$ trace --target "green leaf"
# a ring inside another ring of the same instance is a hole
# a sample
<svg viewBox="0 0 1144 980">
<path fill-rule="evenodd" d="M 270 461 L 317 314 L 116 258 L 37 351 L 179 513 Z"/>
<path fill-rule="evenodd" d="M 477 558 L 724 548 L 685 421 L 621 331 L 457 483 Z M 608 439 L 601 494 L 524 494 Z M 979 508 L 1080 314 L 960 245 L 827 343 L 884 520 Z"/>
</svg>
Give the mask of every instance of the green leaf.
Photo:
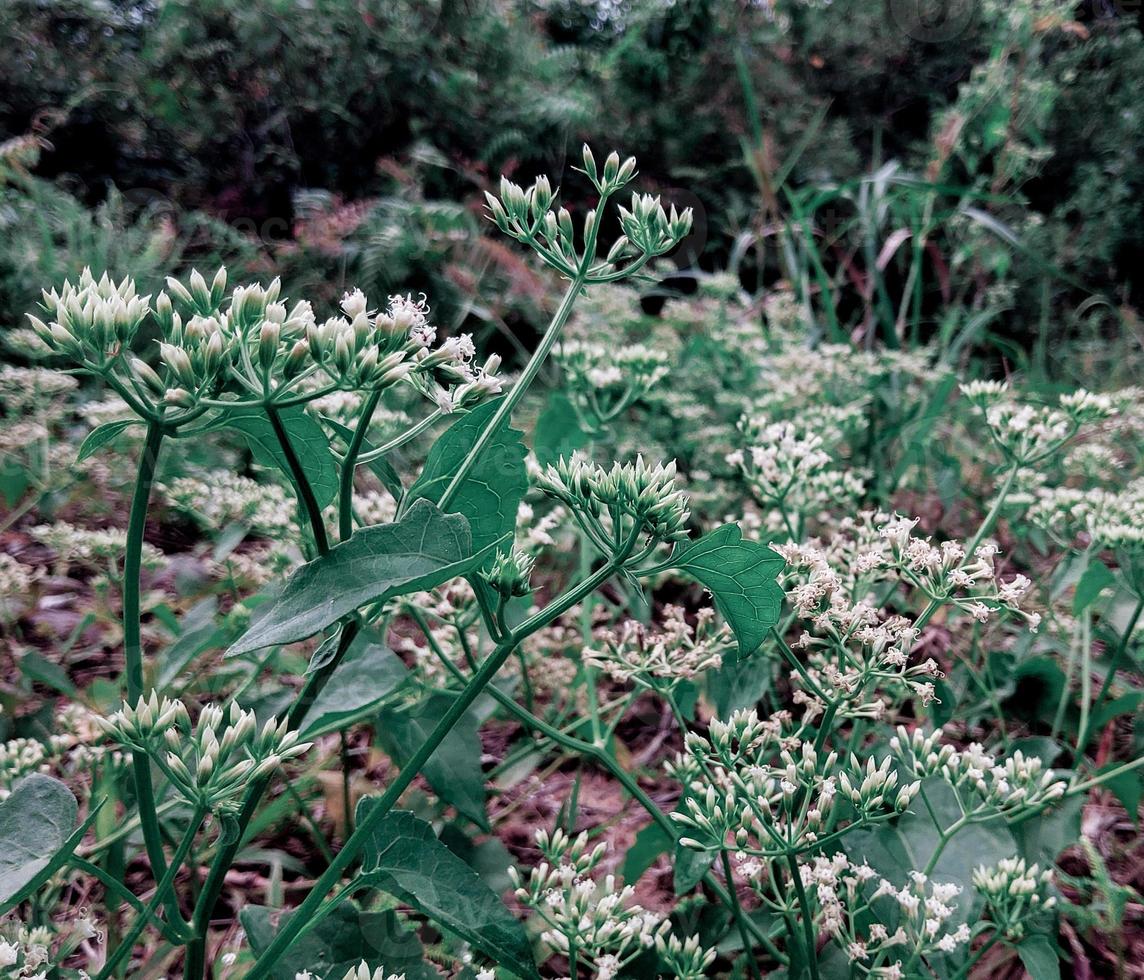
<svg viewBox="0 0 1144 980">
<path fill-rule="evenodd" d="M 914 812 L 905 813 L 893 824 L 851 832 L 842 840 L 847 857 L 856 862 L 865 861 L 881 875 L 900 888 L 905 883 L 908 870 L 925 868 L 939 845 L 939 830 L 947 830 L 962 814 L 950 786 L 938 777 L 923 782 L 923 793 L 941 825 L 939 829 L 921 798 L 914 800 Z M 930 876 L 934 881 L 955 883 L 961 887 L 954 913 L 949 922 L 953 928 L 972 919 L 981 902 L 972 886 L 972 873 L 978 866 L 994 864 L 1003 858 L 1012 858 L 1017 852 L 1017 843 L 1001 818 L 987 822 L 971 824 L 958 831 L 945 846 Z"/>
<path fill-rule="evenodd" d="M 511 542 L 515 528 L 517 512 L 528 485 L 524 462 L 526 451 L 519 432 L 509 427 L 506 422 L 486 445 L 452 500 L 449 511 L 463 514 L 469 521 L 474 551 L 492 545 L 505 545 Z M 460 419 L 444 432 L 429 451 L 423 471 L 407 493 L 410 502 L 423 498 L 436 503 L 444 493 L 465 456 L 488 425 L 500 403 L 499 398 L 480 406 Z"/>
<path fill-rule="evenodd" d="M 1016 950 L 1031 980 L 1059 980 L 1061 975 L 1060 964 L 1060 957 L 1052 940 L 1047 935 L 1040 934 L 1029 936 L 1020 942 Z"/>
<path fill-rule="evenodd" d="M 319 506 L 324 507 L 336 498 L 339 488 L 339 475 L 335 461 L 330 451 L 328 439 L 318 422 L 297 405 L 278 412 L 293 450 L 298 458 Z M 269 420 L 261 410 L 253 408 L 238 409 L 225 417 L 225 425 L 239 431 L 245 438 L 256 460 L 265 465 L 278 466 L 293 484 L 293 478 L 286 456 Z"/>
<path fill-rule="evenodd" d="M 626 852 L 621 870 L 621 874 L 625 883 L 634 885 L 655 862 L 659 856 L 674 848 L 675 840 L 657 823 L 653 821 L 638 832 L 632 845 Z"/>
<path fill-rule="evenodd" d="M 79 805 L 71 792 L 61 781 L 35 772 L 21 780 L 0 806 L 0 912 L 6 911 L 34 892 L 62 865 L 82 837 L 74 835 Z"/>
<path fill-rule="evenodd" d="M 1104 589 L 1115 586 L 1116 580 L 1114 573 L 1099 559 L 1092 559 L 1088 564 L 1075 589 L 1073 600 L 1073 614 L 1078 615 L 1094 603 Z"/>
<path fill-rule="evenodd" d="M 730 625 L 738 640 L 740 656 L 748 656 L 759 647 L 770 628 L 778 622 L 783 594 L 775 579 L 786 562 L 766 545 L 742 540 L 741 530 L 737 524 L 725 524 L 704 535 L 672 557 L 670 565 L 694 578 L 711 591 L 717 608 Z"/>
<path fill-rule="evenodd" d="M 1065 799 L 1052 808 L 1042 811 L 1015 824 L 1012 829 L 1018 843 L 1018 852 L 1029 864 L 1038 863 L 1042 867 L 1052 867 L 1061 853 L 1078 840 L 1081 832 L 1080 828 L 1083 799 L 1079 794 Z"/>
<path fill-rule="evenodd" d="M 707 672 L 706 681 L 707 693 L 713 704 L 717 718 L 727 718 L 736 710 L 753 707 L 772 686 L 772 663 L 758 658 L 750 658 L 724 662 L 719 668 Z"/>
<path fill-rule="evenodd" d="M 308 970 L 318 977 L 340 978 L 364 960 L 371 969 L 384 968 L 386 973 L 405 974 L 407 980 L 439 980 L 439 974 L 424 961 L 422 945 L 415 933 L 404 928 L 395 911 L 368 912 L 360 910 L 351 900 L 337 906 L 313 928 L 305 933 L 291 946 L 289 954 L 269 972 L 273 980 L 295 980 L 297 973 Z M 259 957 L 271 943 L 282 925 L 287 924 L 295 912 L 250 905 L 240 911 L 240 919 L 254 954 Z"/>
<path fill-rule="evenodd" d="M 481 766 L 481 744 L 479 736 L 479 721 L 471 711 L 466 713 L 442 741 L 422 769 L 422 774 L 441 798 L 483 829 L 489 829 L 485 806 L 485 778 Z M 385 750 L 398 765 L 404 766 L 429 737 L 441 717 L 454 701 L 450 695 L 433 695 L 409 711 L 397 710 L 383 710 L 376 727 L 378 739 Z"/>
<path fill-rule="evenodd" d="M 401 479 L 394 467 L 383 456 L 372 460 L 365 464 L 378 478 L 389 493 L 399 502 L 403 499 L 404 491 Z M 348 444 L 354 436 L 354 431 L 337 420 L 323 415 L 321 420 Z M 363 439 L 360 450 L 363 455 L 375 449 L 368 440 Z"/>
<path fill-rule="evenodd" d="M 404 810 L 386 814 L 364 848 L 362 882 L 385 891 L 429 917 L 438 925 L 454 933 L 497 961 L 499 965 L 528 980 L 539 977 L 525 929 L 473 869 L 437 839 L 430 825 Z M 356 813 L 356 825 L 361 826 L 378 800 L 368 796 L 359 803 Z"/>
<path fill-rule="evenodd" d="M 698 851 L 676 844 L 674 850 L 673 878 L 675 894 L 679 896 L 689 893 L 699 884 L 715 862 L 717 855 L 715 851 Z"/>
<path fill-rule="evenodd" d="M 375 637 L 362 633 L 357 636 L 309 709 L 300 727 L 303 739 L 311 739 L 320 734 L 341 729 L 372 714 L 381 702 L 404 684 L 408 677 L 408 670 L 395 653 Z"/>
<path fill-rule="evenodd" d="M 229 657 L 271 646 L 299 641 L 321 631 L 364 604 L 434 587 L 477 568 L 496 548 L 492 547 L 473 553 L 468 523 L 460 514 L 445 515 L 428 501 L 418 501 L 399 522 L 359 529 L 349 539 L 294 572 L 270 609 L 228 650 Z"/>
<path fill-rule="evenodd" d="M 546 407 L 537 420 L 533 434 L 533 448 L 538 463 L 544 467 L 562 457 L 568 457 L 589 443 L 590 437 L 581 427 L 577 414 L 570 400 L 562 392 L 554 392 L 550 397 Z"/>
<path fill-rule="evenodd" d="M 123 431 L 133 425 L 140 424 L 138 419 L 123 419 L 104 423 L 98 426 L 88 434 L 81 445 L 77 455 L 76 462 L 82 462 L 110 443 Z"/>
</svg>

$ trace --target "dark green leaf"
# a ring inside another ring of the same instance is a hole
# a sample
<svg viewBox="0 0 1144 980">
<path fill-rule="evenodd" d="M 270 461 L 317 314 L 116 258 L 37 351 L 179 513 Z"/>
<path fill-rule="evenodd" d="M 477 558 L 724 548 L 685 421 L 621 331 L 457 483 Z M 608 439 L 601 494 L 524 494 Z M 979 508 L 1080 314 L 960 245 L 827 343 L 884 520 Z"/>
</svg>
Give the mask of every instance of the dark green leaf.
<svg viewBox="0 0 1144 980">
<path fill-rule="evenodd" d="M 726 524 L 701 537 L 672 557 L 671 565 L 697 580 L 711 591 L 717 608 L 730 625 L 738 640 L 740 656 L 748 656 L 759 647 L 770 628 L 778 622 L 783 594 L 775 579 L 785 564 L 783 559 L 766 545 L 742 540 L 741 530 L 737 524 Z"/>
<path fill-rule="evenodd" d="M 449 511 L 463 514 L 469 521 L 474 551 L 492 545 L 505 545 L 512 541 L 520 502 L 527 488 L 527 474 L 524 463 L 526 452 L 520 434 L 505 423 L 486 445 L 452 500 Z M 439 500 L 451 481 L 459 465 L 488 424 L 500 404 L 499 399 L 480 406 L 456 422 L 444 432 L 430 450 L 423 471 L 407 493 L 410 502 L 423 498 L 435 502 Z"/>
<path fill-rule="evenodd" d="M 577 450 L 583 448 L 589 441 L 590 437 L 581 427 L 577 414 L 570 400 L 562 392 L 554 392 L 550 397 L 546 407 L 537 420 L 533 434 L 533 448 L 538 463 L 544 467 L 562 457 L 569 457 Z"/>
<path fill-rule="evenodd" d="M 1060 957 L 1052 940 L 1045 935 L 1030 935 L 1019 943 L 1016 950 L 1031 980 L 1059 980 L 1061 975 L 1060 966 Z"/>
<path fill-rule="evenodd" d="M 674 849 L 675 841 L 659 824 L 653 821 L 637 833 L 635 840 L 625 855 L 621 873 L 625 883 L 635 884 L 654 863 L 659 856 Z"/>
<path fill-rule="evenodd" d="M 6 911 L 32 893 L 63 864 L 82 836 L 75 837 L 78 804 L 72 793 L 62 782 L 43 774 L 34 773 L 21 780 L 0 806 L 0 912 Z"/>
<path fill-rule="evenodd" d="M 495 548 L 473 554 L 468 525 L 463 516 L 443 514 L 428 501 L 418 501 L 400 522 L 358 529 L 349 539 L 294 572 L 270 610 L 231 647 L 228 655 L 234 656 L 269 646 L 294 642 L 321 631 L 364 604 L 430 588 L 476 569 Z"/>
<path fill-rule="evenodd" d="M 717 855 L 714 851 L 698 851 L 676 844 L 674 856 L 674 888 L 676 896 L 689 893 L 699 884 L 715 862 Z"/>
<path fill-rule="evenodd" d="M 422 946 L 415 933 L 406 929 L 395 911 L 368 912 L 360 910 L 353 902 L 345 901 L 337 906 L 319 923 L 303 935 L 291 946 L 289 954 L 270 971 L 273 980 L 294 980 L 299 972 L 307 970 L 319 977 L 339 978 L 364 960 L 371 969 L 384 968 L 386 973 L 405 974 L 407 980 L 439 980 L 439 974 L 424 961 Z M 289 922 L 294 913 L 289 911 L 282 912 L 265 907 L 249 905 L 240 912 L 240 920 L 256 957 L 270 945 L 281 926 Z"/>
<path fill-rule="evenodd" d="M 471 711 L 466 713 L 443 740 L 422 769 L 422 774 L 440 797 L 483 829 L 489 829 L 485 807 L 485 778 L 481 766 L 481 746 L 478 720 Z M 426 699 L 410 711 L 388 710 L 382 712 L 377 728 L 377 734 L 383 748 L 402 767 L 426 741 L 441 717 L 451 705 L 453 698 L 447 695 L 435 695 Z"/>
<path fill-rule="evenodd" d="M 930 778 L 923 785 L 927 800 L 941 826 L 936 826 L 927 806 L 918 799 L 914 801 L 914 811 L 902 815 L 894 824 L 851 832 L 843 840 L 844 849 L 851 860 L 868 864 L 898 887 L 906 883 L 907 870 L 925 868 L 939 845 L 939 830 L 947 830 L 962 814 L 952 790 L 940 778 Z M 971 824 L 958 831 L 944 847 L 930 877 L 933 881 L 956 883 L 962 888 L 950 923 L 954 927 L 970 920 L 980 902 L 972 886 L 972 872 L 981 865 L 991 865 L 1004 858 L 1012 858 L 1017 852 L 1017 843 L 1002 819 L 996 819 L 985 823 Z"/>
<path fill-rule="evenodd" d="M 1073 615 L 1078 615 L 1094 603 L 1104 589 L 1115 586 L 1116 580 L 1114 573 L 1099 559 L 1091 559 L 1076 586 L 1073 601 Z"/>
<path fill-rule="evenodd" d="M 725 719 L 736 710 L 753 707 L 772 686 L 772 666 L 770 662 L 755 658 L 725 661 L 718 669 L 708 672 L 706 679 L 708 695 L 714 704 L 716 716 Z"/>
<path fill-rule="evenodd" d="M 319 505 L 324 507 L 336 498 L 339 488 L 339 475 L 335 461 L 330 451 L 327 437 L 318 422 L 298 406 L 280 410 L 279 416 Z M 277 466 L 293 483 L 293 477 L 283 449 L 268 418 L 261 410 L 253 408 L 235 410 L 225 418 L 226 425 L 239 431 L 245 438 L 256 460 L 265 465 Z"/>
<path fill-rule="evenodd" d="M 357 636 L 309 709 L 301 726 L 303 739 L 311 739 L 322 733 L 339 730 L 372 714 L 379 705 L 405 682 L 409 674 L 401 659 L 375 637 L 362 633 Z"/>
<path fill-rule="evenodd" d="M 51 661 L 34 650 L 29 650 L 19 657 L 20 671 L 29 679 L 42 684 L 60 693 L 70 696 L 77 695 L 77 690 L 66 670 L 58 664 Z"/>
<path fill-rule="evenodd" d="M 122 432 L 129 427 L 140 422 L 136 419 L 126 419 L 107 422 L 98 426 L 89 433 L 81 445 L 77 455 L 77 463 L 82 462 L 111 442 Z"/>
<path fill-rule="evenodd" d="M 1063 800 L 1054 807 L 1019 822 L 1012 829 L 1018 843 L 1020 856 L 1030 863 L 1038 863 L 1043 868 L 1053 866 L 1061 852 L 1077 841 L 1080 835 L 1080 823 L 1083 799 L 1078 795 Z"/>
<path fill-rule="evenodd" d="M 437 839 L 430 825 L 408 812 L 398 811 L 386 814 L 365 847 L 362 863 L 363 873 L 362 883 L 384 890 L 428 916 L 438 925 L 454 933 L 494 959 L 499 965 L 528 980 L 539 977 L 524 927 L 480 878 L 478 874 Z M 368 796 L 357 805 L 356 824 L 361 827 L 377 800 Z"/>
</svg>

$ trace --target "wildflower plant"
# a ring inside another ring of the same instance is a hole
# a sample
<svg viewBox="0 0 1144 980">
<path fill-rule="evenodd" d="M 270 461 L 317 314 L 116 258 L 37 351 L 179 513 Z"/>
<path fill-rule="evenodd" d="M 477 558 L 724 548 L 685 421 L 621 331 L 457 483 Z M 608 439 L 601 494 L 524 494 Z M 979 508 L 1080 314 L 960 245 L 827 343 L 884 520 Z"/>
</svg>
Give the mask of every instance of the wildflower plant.
<svg viewBox="0 0 1144 980">
<path fill-rule="evenodd" d="M 0 554 L 0 578 L 19 594 L 96 576 L 122 619 L 118 682 L 101 676 L 38 736 L 19 734 L 0 746 L 0 839 L 21 857 L 0 890 L 0 909 L 37 920 L 0 922 L 0 963 L 22 976 L 76 965 L 103 979 L 147 969 L 147 948 L 162 948 L 190 980 L 210 975 L 338 980 L 421 980 L 443 968 L 463 977 L 761 976 L 964 977 L 998 945 L 1028 959 L 1052 940 L 1057 876 L 1041 830 L 1088 792 L 1125 783 L 1141 760 L 1103 767 L 1090 753 L 1099 721 L 1113 743 L 1117 697 L 1144 605 L 1139 482 L 1093 476 L 1110 461 L 1139 459 L 1140 392 L 1033 398 L 1020 385 L 965 381 L 926 353 L 818 343 L 801 322 L 804 309 L 781 291 L 754 309 L 733 276 L 715 276 L 652 323 L 622 284 L 670 252 L 688 233 L 692 217 L 639 192 L 617 205 L 637 176 L 635 161 L 583 152 L 582 171 L 597 204 L 576 220 L 545 176 L 525 188 L 506 179 L 487 198 L 488 218 L 566 285 L 547 327 L 515 377 L 469 335 L 443 329 L 425 296 L 344 294 L 334 310 L 285 293 L 279 280 L 234 286 L 223 269 L 142 296 L 131 279 L 86 273 L 47 292 L 30 326 L 50 367 L 0 375 L 6 425 L 20 406 L 37 416 L 33 442 L 50 443 L 74 415 L 94 424 L 78 453 L 88 467 L 115 450 L 138 463 L 125 531 L 55 514 L 28 522 L 26 547 L 43 550 L 42 569 Z M 261 860 L 256 835 L 285 820 L 316 843 L 289 913 L 236 899 L 239 862 Z M 146 532 L 158 502 L 208 538 L 211 598 L 184 615 L 143 589 L 148 575 L 187 582 Z M 514 847 L 507 880 L 465 838 L 530 802 L 522 787 L 571 768 L 578 771 L 561 813 Z M 913 516 L 929 440 L 965 442 L 974 465 L 947 516 Z M 1056 716 L 1019 744 L 992 667 L 1060 679 Z M 603 773 L 648 820 L 625 855 L 606 841 L 613 826 L 576 802 L 586 770 Z M 42 913 L 80 880 L 108 896 L 110 949 L 91 923 L 71 933 Z M 28 684 L 72 684 L 28 643 L 19 660 Z M 644 900 L 641 875 L 670 864 L 675 903 Z M 533 386 L 551 355 L 563 380 L 542 411 Z M 480 726 L 495 715 L 509 733 L 502 756 L 484 750 Z M 1109 641 L 1108 672 L 1094 698 L 1093 630 Z M 322 786 L 336 850 L 303 795 Z M 217 930 L 220 910 L 233 901 L 244 937 Z M 1038 575 L 1048 548 L 1069 556 L 1047 584 Z M 72 374 L 101 385 L 100 400 L 70 409 L 82 392 Z M 0 613 L 19 630 L 28 602 L 5 600 Z M 1055 664 L 1062 636 L 1072 641 L 1063 673 Z M 209 446 L 210 466 L 180 461 Z M 369 726 L 380 754 L 354 741 Z M 530 439 L 512 425 L 538 416 Z M 651 717 L 653 738 L 629 737 Z"/>
</svg>

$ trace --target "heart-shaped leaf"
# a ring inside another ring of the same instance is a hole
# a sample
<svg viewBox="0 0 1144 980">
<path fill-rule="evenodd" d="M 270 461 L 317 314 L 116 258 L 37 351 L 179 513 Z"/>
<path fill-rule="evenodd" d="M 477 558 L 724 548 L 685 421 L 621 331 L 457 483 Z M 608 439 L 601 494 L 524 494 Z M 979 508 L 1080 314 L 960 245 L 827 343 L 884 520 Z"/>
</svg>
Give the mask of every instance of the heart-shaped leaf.
<svg viewBox="0 0 1144 980">
<path fill-rule="evenodd" d="M 737 524 L 726 524 L 701 537 L 671 557 L 670 565 L 697 580 L 711 591 L 717 608 L 730 625 L 736 636 L 741 656 L 748 656 L 756 650 L 779 618 L 783 594 L 775 579 L 786 562 L 766 545 L 744 540 Z"/>
<path fill-rule="evenodd" d="M 83 828 L 76 832 L 78 805 L 74 795 L 61 781 L 35 772 L 21 780 L 0 806 L 0 913 L 23 901 L 60 867 L 82 837 Z"/>
<path fill-rule="evenodd" d="M 526 451 L 519 432 L 509 427 L 506 421 L 483 448 L 472 468 L 460 485 L 449 507 L 449 511 L 463 514 L 469 521 L 474 551 L 493 543 L 512 539 L 520 502 L 527 489 L 527 474 L 524 462 Z M 500 403 L 499 399 L 480 406 L 460 419 L 444 432 L 431 448 L 421 475 L 408 491 L 408 500 L 427 499 L 435 503 L 441 498 L 461 463 L 478 438 L 487 427 Z"/>
<path fill-rule="evenodd" d="M 229 657 L 271 646 L 298 641 L 319 632 L 366 603 L 430 588 L 475 569 L 497 548 L 495 542 L 483 551 L 473 552 L 468 524 L 463 515 L 444 514 L 428 501 L 418 501 L 400 522 L 363 528 L 319 558 L 295 570 L 271 608 L 228 650 Z"/>
<path fill-rule="evenodd" d="M 439 841 L 428 823 L 405 811 L 396 811 L 385 815 L 363 850 L 361 882 L 385 891 L 429 917 L 438 925 L 454 933 L 496 960 L 499 965 L 528 980 L 538 977 L 532 952 L 524 927 L 471 867 Z M 378 801 L 368 796 L 358 804 L 356 824 L 360 827 Z"/>
<path fill-rule="evenodd" d="M 330 451 L 328 438 L 317 421 L 298 406 L 280 410 L 278 414 L 319 506 L 324 507 L 338 495 L 339 477 L 336 464 Z M 285 453 L 265 412 L 255 408 L 244 408 L 233 411 L 225 417 L 225 425 L 239 431 L 245 438 L 256 460 L 265 465 L 277 466 L 293 482 L 293 476 Z"/>
</svg>

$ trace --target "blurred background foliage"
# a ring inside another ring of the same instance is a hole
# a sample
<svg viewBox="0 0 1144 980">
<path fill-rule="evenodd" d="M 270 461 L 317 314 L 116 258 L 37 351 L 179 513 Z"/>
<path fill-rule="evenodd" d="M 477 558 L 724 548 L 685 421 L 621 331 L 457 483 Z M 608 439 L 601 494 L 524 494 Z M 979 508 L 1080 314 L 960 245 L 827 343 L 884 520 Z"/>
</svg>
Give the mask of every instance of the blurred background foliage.
<svg viewBox="0 0 1144 980">
<path fill-rule="evenodd" d="M 0 81 L 0 327 L 17 327 L 43 287 L 88 266 L 133 275 L 149 290 L 170 270 L 228 262 L 233 276 L 281 274 L 287 291 L 336 297 L 350 283 L 370 292 L 425 291 L 443 323 L 503 335 L 506 350 L 538 322 L 553 290 L 540 273 L 500 243 L 481 220 L 482 193 L 503 171 L 522 181 L 540 172 L 558 173 L 568 205 L 579 205 L 585 189 L 568 165 L 584 141 L 638 156 L 645 186 L 698 210 L 697 231 L 661 275 L 668 288 L 689 288 L 688 275 L 732 268 L 750 291 L 790 289 L 821 337 L 905 347 L 935 339 L 966 355 L 988 348 L 1003 362 L 1069 375 L 1131 371 L 1142 332 L 1136 312 L 1144 302 L 1143 4 L 1037 0 L 914 0 L 7 0 L 0 8 L 5 55 Z"/>
</svg>

